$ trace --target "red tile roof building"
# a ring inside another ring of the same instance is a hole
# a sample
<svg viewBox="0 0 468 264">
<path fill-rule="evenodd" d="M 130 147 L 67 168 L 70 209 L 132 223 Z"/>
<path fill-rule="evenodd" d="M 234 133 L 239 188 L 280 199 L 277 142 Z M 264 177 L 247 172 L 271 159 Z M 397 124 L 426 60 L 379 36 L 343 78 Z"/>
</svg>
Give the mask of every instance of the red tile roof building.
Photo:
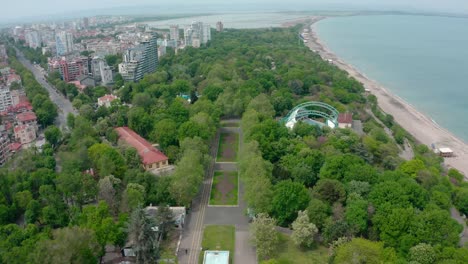
<svg viewBox="0 0 468 264">
<path fill-rule="evenodd" d="M 29 124 L 37 124 L 37 117 L 35 113 L 33 112 L 24 112 L 16 115 L 16 117 L 18 124 L 22 125 Z"/>
<path fill-rule="evenodd" d="M 340 113 L 338 117 L 339 128 L 348 128 L 352 126 L 352 121 L 353 121 L 352 117 L 352 113 L 346 112 L 348 113 Z"/>
<path fill-rule="evenodd" d="M 147 141 L 140 136 L 128 127 L 119 127 L 114 130 L 119 134 L 119 139 L 124 142 L 128 145 L 136 149 L 141 159 L 143 167 L 147 170 L 155 170 L 162 169 L 169 166 L 168 157 L 154 147 Z"/>
</svg>

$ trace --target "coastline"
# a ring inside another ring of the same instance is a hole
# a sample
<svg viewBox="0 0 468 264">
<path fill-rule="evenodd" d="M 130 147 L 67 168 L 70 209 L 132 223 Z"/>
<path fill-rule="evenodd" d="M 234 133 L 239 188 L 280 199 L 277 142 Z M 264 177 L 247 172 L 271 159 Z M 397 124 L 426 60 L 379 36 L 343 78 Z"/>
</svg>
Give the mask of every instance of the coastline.
<svg viewBox="0 0 468 264">
<path fill-rule="evenodd" d="M 316 31 L 317 22 L 327 18 L 328 17 L 311 17 L 310 26 L 310 39 L 306 45 L 313 51 L 317 53 L 325 60 L 332 60 L 335 65 L 363 84 L 371 93 L 377 97 L 379 106 L 384 112 L 393 116 L 396 122 L 421 143 L 427 145 L 431 150 L 431 145 L 434 144 L 438 147 L 449 147 L 454 151 L 455 157 L 445 158 L 444 162 L 447 167 L 456 169 L 465 175 L 468 180 L 468 149 L 468 145 L 449 131 L 436 123 L 428 116 L 424 114 L 403 99 L 392 93 L 387 89 L 376 81 L 369 78 L 359 71 L 353 66 L 340 58 L 329 49 L 319 38 Z"/>
</svg>

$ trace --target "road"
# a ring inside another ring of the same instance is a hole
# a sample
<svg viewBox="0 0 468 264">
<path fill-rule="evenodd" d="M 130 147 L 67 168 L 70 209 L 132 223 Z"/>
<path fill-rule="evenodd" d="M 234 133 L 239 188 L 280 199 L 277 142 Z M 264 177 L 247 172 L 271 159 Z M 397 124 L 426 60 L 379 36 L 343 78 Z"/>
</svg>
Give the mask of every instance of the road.
<svg viewBox="0 0 468 264">
<path fill-rule="evenodd" d="M 77 111 L 73 107 L 70 101 L 61 94 L 57 92 L 57 90 L 45 80 L 44 75 L 41 71 L 41 69 L 38 65 L 37 67 L 27 60 L 24 56 L 22 52 L 15 47 L 17 58 L 26 68 L 32 72 L 36 79 L 41 85 L 47 89 L 50 98 L 52 102 L 56 104 L 58 108 L 58 116 L 55 121 L 55 124 L 63 130 L 67 125 L 67 116 L 70 112 L 77 116 Z"/>
</svg>

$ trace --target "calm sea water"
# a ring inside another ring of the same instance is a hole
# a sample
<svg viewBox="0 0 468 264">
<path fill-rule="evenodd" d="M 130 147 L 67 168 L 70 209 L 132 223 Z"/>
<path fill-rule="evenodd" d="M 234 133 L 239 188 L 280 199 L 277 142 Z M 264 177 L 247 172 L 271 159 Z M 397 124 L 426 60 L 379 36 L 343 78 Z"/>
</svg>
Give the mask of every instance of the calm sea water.
<svg viewBox="0 0 468 264">
<path fill-rule="evenodd" d="M 218 21 L 222 21 L 225 28 L 236 28 L 240 29 L 249 28 L 258 28 L 279 27 L 284 23 L 306 17 L 306 14 L 284 13 L 237 13 L 235 14 L 223 14 L 204 16 L 198 16 L 167 20 L 144 22 L 148 25 L 159 28 L 167 28 L 171 25 L 177 24 L 181 26 L 188 25 L 193 21 L 200 21 L 213 27 L 215 27 Z"/>
<path fill-rule="evenodd" d="M 377 81 L 395 94 L 401 97 L 421 111 L 429 116 L 436 122 L 464 140 L 468 143 L 468 19 L 426 16 L 357 16 L 331 18 L 320 21 L 317 26 L 317 32 L 322 41 L 337 55 L 354 66 L 367 76 Z"/>
</svg>

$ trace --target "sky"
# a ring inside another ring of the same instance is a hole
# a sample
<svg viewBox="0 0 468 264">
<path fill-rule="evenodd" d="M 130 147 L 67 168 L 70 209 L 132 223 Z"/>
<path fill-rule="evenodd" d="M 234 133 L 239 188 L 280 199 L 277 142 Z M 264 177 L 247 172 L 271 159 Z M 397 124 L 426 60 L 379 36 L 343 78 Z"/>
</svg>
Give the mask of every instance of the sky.
<svg viewBox="0 0 468 264">
<path fill-rule="evenodd" d="M 122 14 L 131 13 L 132 15 L 140 13 L 169 14 L 202 12 L 251 11 L 292 11 L 335 10 L 371 10 L 426 11 L 468 13 L 468 0 L 462 0 L 348 0 L 234 0 L 160 0 L 48 0 L 1 0 L 0 8 L 4 11 L 0 17 L 0 22 L 20 22 L 27 19 L 42 19 L 46 16 L 80 16 L 104 14 Z M 151 9 L 140 9 L 146 11 L 140 12 L 134 7 L 151 6 Z"/>
</svg>

